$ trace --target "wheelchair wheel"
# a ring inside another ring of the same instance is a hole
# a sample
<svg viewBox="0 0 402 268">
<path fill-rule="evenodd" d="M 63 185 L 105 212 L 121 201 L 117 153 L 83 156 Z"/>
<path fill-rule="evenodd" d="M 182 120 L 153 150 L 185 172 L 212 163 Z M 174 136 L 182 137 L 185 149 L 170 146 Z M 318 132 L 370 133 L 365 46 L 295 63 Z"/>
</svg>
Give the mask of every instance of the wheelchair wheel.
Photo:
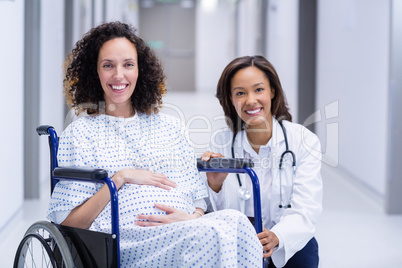
<svg viewBox="0 0 402 268">
<path fill-rule="evenodd" d="M 19 245 L 14 262 L 14 268 L 37 267 L 50 267 L 54 268 L 58 267 L 73 268 L 74 264 L 69 248 L 63 236 L 56 226 L 49 222 L 45 221 L 39 221 L 30 226 Z"/>
</svg>

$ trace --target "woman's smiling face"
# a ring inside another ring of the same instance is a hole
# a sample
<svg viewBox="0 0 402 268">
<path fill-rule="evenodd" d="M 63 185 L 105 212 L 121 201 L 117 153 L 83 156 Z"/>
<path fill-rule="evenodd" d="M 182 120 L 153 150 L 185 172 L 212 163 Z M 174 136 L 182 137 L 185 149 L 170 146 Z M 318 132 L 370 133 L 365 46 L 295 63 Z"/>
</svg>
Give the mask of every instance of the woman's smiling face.
<svg viewBox="0 0 402 268">
<path fill-rule="evenodd" d="M 117 109 L 121 111 L 132 113 L 131 97 L 134 91 L 138 77 L 138 68 L 137 51 L 134 45 L 127 38 L 115 38 L 104 43 L 99 52 L 97 67 L 99 77 L 104 94 L 107 110 Z"/>
<path fill-rule="evenodd" d="M 252 66 L 241 69 L 236 72 L 231 81 L 231 100 L 239 116 L 245 123 L 248 128 L 262 128 L 267 129 L 271 124 L 272 120 L 271 105 L 271 101 L 274 96 L 274 91 L 271 89 L 269 81 L 265 74 L 259 69 L 256 67 Z"/>
</svg>

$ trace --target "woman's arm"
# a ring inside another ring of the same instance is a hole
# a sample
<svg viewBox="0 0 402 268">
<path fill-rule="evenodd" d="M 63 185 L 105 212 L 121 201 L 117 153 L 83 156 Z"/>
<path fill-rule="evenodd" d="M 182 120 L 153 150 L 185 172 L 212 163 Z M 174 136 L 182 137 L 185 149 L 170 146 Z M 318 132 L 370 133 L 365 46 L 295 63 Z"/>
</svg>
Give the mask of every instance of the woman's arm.
<svg viewBox="0 0 402 268">
<path fill-rule="evenodd" d="M 60 224 L 78 228 L 88 229 L 101 212 L 106 206 L 110 200 L 110 194 L 107 186 L 105 184 L 98 192 L 81 205 L 73 209 L 67 218 Z M 112 178 L 118 190 L 126 183 L 146 185 L 152 185 L 164 189 L 169 190 L 173 187 L 177 187 L 175 183 L 162 174 L 149 171 L 130 169 L 124 169 L 117 172 Z"/>
<path fill-rule="evenodd" d="M 88 229 L 91 225 L 108 203 L 110 200 L 110 195 L 106 185 L 104 185 L 95 195 L 90 198 L 85 202 L 72 210 L 70 214 L 67 217 L 61 224 L 67 226 L 85 229 Z"/>
</svg>

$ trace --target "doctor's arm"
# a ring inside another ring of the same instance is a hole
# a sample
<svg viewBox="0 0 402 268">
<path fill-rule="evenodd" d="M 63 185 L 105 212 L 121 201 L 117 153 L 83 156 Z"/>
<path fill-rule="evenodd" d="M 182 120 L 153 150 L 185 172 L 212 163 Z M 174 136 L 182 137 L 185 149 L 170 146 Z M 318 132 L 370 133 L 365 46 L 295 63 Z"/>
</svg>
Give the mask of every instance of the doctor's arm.
<svg viewBox="0 0 402 268">
<path fill-rule="evenodd" d="M 291 208 L 280 208 L 279 218 L 273 219 L 277 224 L 272 227 L 270 231 L 274 232 L 280 240 L 279 248 L 273 253 L 272 257 L 275 265 L 280 265 L 285 262 L 298 251 L 302 249 L 307 242 L 315 235 L 315 227 L 322 210 L 322 193 L 323 189 L 321 175 L 321 147 L 317 136 L 308 131 L 302 134 L 303 140 L 295 151 L 297 159 L 297 167 L 294 180 L 293 195 L 291 202 Z M 276 207 L 278 204 L 272 204 Z"/>
<path fill-rule="evenodd" d="M 208 172 L 206 173 L 209 187 L 214 191 L 214 192 L 219 193 L 222 188 L 223 183 L 225 180 L 228 174 L 226 173 L 222 173 Z M 201 157 L 203 161 L 207 161 L 211 159 L 212 158 L 221 158 L 225 157 L 222 154 L 209 151 L 206 152 L 205 151 Z"/>
</svg>

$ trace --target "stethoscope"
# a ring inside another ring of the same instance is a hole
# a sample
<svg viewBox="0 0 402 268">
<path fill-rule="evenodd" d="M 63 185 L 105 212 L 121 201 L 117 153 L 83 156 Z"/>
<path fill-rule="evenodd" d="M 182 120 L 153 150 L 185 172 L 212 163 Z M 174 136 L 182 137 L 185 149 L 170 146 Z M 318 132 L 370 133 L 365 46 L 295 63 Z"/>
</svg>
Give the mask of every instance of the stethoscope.
<svg viewBox="0 0 402 268">
<path fill-rule="evenodd" d="M 285 143 L 286 150 L 282 153 L 280 158 L 279 165 L 280 187 L 280 198 L 281 202 L 280 203 L 279 208 L 291 208 L 291 204 L 290 204 L 293 196 L 293 192 L 294 180 L 296 168 L 296 158 L 294 153 L 291 149 L 290 151 L 289 148 L 286 129 L 284 127 L 281 121 L 279 124 L 281 127 L 283 132 Z M 283 161 L 284 157 L 286 154 L 290 154 L 292 158 L 292 169 L 293 167 L 292 182 L 291 193 L 288 200 L 287 205 L 284 205 L 282 194 L 282 179 L 283 165 Z M 247 187 L 244 186 L 241 181 L 240 178 L 239 174 L 236 174 L 240 188 L 238 192 L 241 200 L 247 200 L 251 198 L 251 194 Z M 232 154 L 232 158 L 234 158 L 234 144 L 236 136 L 236 134 L 233 136 L 231 150 Z"/>
</svg>

